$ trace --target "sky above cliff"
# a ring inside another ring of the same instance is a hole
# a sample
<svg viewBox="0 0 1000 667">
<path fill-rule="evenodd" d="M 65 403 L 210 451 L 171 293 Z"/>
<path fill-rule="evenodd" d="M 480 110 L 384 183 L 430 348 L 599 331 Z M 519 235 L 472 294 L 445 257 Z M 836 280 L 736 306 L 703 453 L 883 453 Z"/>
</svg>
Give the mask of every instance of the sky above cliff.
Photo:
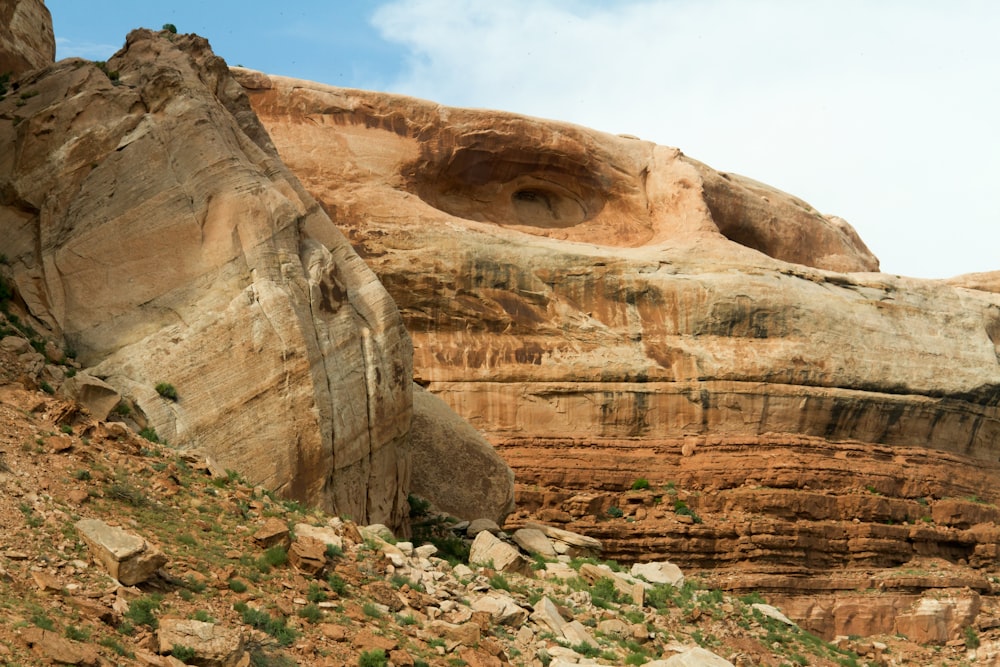
<svg viewBox="0 0 1000 667">
<path fill-rule="evenodd" d="M 1000 4 L 989 0 L 838 0 L 620 0 L 612 3 L 593 0 L 441 0 L 244 2 L 236 3 L 185 0 L 157 3 L 105 0 L 46 0 L 54 21 L 58 58 L 77 56 L 104 61 L 120 48 L 129 29 L 174 23 L 179 31 L 202 34 L 230 64 L 342 86 L 403 93 L 450 105 L 498 109 L 568 121 L 614 133 L 626 133 L 673 147 L 720 170 L 744 174 L 805 199 L 821 211 L 848 219 L 880 260 L 884 272 L 923 277 L 945 277 L 965 272 L 1000 270 L 1000 32 Z"/>
</svg>

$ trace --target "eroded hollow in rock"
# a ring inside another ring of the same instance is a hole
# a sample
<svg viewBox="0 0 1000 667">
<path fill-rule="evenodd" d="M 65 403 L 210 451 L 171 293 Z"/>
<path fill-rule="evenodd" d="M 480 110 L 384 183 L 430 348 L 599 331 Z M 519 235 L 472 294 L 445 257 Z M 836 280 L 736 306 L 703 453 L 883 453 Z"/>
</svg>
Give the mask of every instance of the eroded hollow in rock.
<svg viewBox="0 0 1000 667">
<path fill-rule="evenodd" d="M 592 219 L 603 209 L 606 202 L 597 177 L 583 159 L 565 154 L 515 146 L 474 147 L 458 148 L 443 156 L 429 159 L 413 170 L 412 189 L 427 203 L 451 215 L 480 222 L 491 222 L 501 225 L 543 230 L 573 227 Z"/>
</svg>

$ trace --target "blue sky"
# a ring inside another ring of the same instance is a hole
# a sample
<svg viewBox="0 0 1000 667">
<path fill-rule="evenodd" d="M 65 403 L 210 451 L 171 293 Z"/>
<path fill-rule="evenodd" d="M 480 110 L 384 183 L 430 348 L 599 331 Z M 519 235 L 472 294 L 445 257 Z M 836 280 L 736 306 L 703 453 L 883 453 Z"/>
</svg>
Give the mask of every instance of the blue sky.
<svg viewBox="0 0 1000 667">
<path fill-rule="evenodd" d="M 1000 43 L 1000 4 L 989 0 L 622 0 L 423 0 L 259 2 L 48 0 L 57 39 L 57 57 L 79 56 L 103 61 L 122 45 L 129 29 L 174 23 L 180 31 L 202 34 L 228 63 L 335 85 L 403 93 L 450 105 L 500 109 L 573 122 L 606 131 L 628 133 L 673 147 L 718 169 L 744 174 L 799 196 L 823 212 L 848 219 L 880 259 L 885 272 L 930 278 L 1000 269 Z"/>
</svg>

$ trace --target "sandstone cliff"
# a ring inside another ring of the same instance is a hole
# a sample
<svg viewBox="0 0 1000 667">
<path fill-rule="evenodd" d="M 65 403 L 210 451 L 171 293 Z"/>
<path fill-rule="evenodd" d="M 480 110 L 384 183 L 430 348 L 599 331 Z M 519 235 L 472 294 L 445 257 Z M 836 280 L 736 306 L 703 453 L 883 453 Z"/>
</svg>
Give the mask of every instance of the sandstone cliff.
<svg viewBox="0 0 1000 667">
<path fill-rule="evenodd" d="M 0 250 L 6 255 L 20 299 L 34 321 L 64 339 L 83 364 L 135 402 L 158 435 L 177 445 L 196 443 L 216 455 L 221 464 L 288 495 L 363 520 L 399 526 L 404 520 L 410 472 L 408 436 L 411 417 L 411 344 L 391 298 L 314 201 L 284 167 L 227 68 L 202 38 L 139 30 L 103 69 L 83 60 L 66 60 L 18 81 L 21 94 L 0 102 L 0 229 Z M 179 400 L 163 398 L 153 388 L 161 381 L 175 386 Z"/>
<path fill-rule="evenodd" d="M 897 577 L 886 573 L 922 558 L 988 573 L 1000 548 L 995 512 L 1000 432 L 1000 300 L 990 275 L 947 283 L 879 274 L 877 261 L 846 222 L 820 214 L 803 201 L 743 177 L 717 172 L 674 149 L 563 124 L 494 112 L 454 109 L 399 96 L 335 88 L 236 69 L 237 75 L 282 157 L 343 230 L 393 295 L 415 342 L 414 372 L 428 388 L 486 434 L 518 474 L 518 509 L 508 526 L 539 519 L 601 537 L 609 556 L 636 561 L 665 556 L 730 588 L 784 595 L 880 588 L 880 628 L 893 633 L 892 614 L 924 590 L 956 586 L 988 592 L 983 575 Z M 858 601 L 789 604 L 813 630 L 833 634 L 851 625 L 837 620 Z"/>
<path fill-rule="evenodd" d="M 55 57 L 55 41 L 50 13 L 41 0 L 4 0 L 0 5 L 0 75 L 9 74 L 19 74 L 28 70 L 42 67 L 51 64 Z"/>
<path fill-rule="evenodd" d="M 673 149 L 568 125 L 490 112 L 451 109 L 403 97 L 339 89 L 242 71 L 238 75 L 284 159 L 341 226 L 396 299 L 415 341 L 415 372 L 441 397 L 499 442 L 510 438 L 651 439 L 713 433 L 756 435 L 777 432 L 935 448 L 995 461 L 1000 394 L 1000 300 L 994 294 L 875 273 L 877 262 L 850 227 L 838 218 L 824 217 L 798 199 L 742 177 L 716 172 Z"/>
</svg>

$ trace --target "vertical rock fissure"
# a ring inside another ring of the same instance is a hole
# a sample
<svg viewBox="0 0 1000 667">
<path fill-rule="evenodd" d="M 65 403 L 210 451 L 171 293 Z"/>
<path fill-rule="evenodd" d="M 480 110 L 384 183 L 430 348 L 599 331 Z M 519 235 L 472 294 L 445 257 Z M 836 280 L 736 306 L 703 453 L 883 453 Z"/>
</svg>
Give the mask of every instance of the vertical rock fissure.
<svg viewBox="0 0 1000 667">
<path fill-rule="evenodd" d="M 376 469 L 373 446 L 375 435 L 373 431 L 375 419 L 375 405 L 377 388 L 375 374 L 376 365 L 373 356 L 373 342 L 371 338 L 371 330 L 367 327 L 361 327 L 361 341 L 362 359 L 364 367 L 367 425 L 368 440 L 367 444 L 368 472 L 369 477 L 365 502 L 365 515 L 371 517 L 372 508 L 372 482 L 376 481 L 372 478 L 372 472 Z"/>
</svg>

